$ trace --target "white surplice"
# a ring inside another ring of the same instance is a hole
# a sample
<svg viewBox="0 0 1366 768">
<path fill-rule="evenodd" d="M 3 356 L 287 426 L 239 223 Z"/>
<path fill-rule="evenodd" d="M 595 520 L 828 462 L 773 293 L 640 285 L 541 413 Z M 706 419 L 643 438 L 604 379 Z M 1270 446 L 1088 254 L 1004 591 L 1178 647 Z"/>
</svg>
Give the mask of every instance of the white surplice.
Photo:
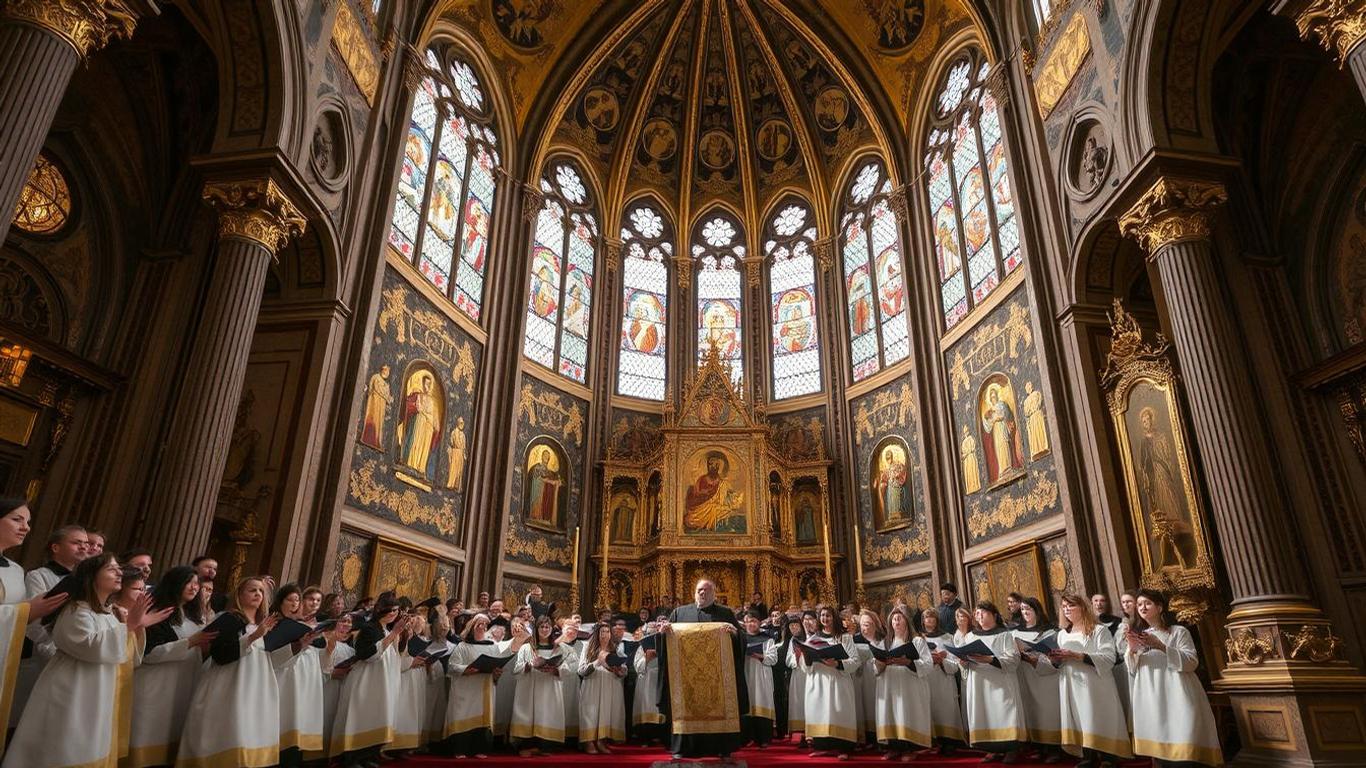
<svg viewBox="0 0 1366 768">
<path fill-rule="evenodd" d="M 280 749 L 296 748 L 309 753 L 323 750 L 323 681 L 320 672 L 321 649 L 312 646 L 303 648 L 296 655 L 291 644 L 278 649 L 271 654 L 276 673 L 280 699 Z"/>
<path fill-rule="evenodd" d="M 1189 761 L 1221 766 L 1223 759 L 1214 718 L 1207 696 L 1195 672 L 1198 665 L 1198 652 L 1189 631 L 1180 625 L 1175 625 L 1166 630 L 1146 629 L 1166 645 L 1165 651 L 1130 645 L 1124 659 L 1130 674 L 1130 692 L 1133 711 L 1133 742 L 1135 754 L 1171 761 Z"/>
<path fill-rule="evenodd" d="M 1037 654 L 1033 665 L 1021 655 L 1018 666 L 1021 695 L 1030 742 L 1041 745 L 1058 745 L 1062 743 L 1058 669 L 1045 654 Z M 1037 642 L 1057 634 L 1057 629 L 1050 627 L 1042 631 L 1019 628 L 1013 630 L 1014 638 L 1028 642 Z"/>
<path fill-rule="evenodd" d="M 623 680 L 595 658 L 584 658 L 579 661 L 578 674 L 582 679 L 578 703 L 579 730 L 578 737 L 581 742 L 604 740 L 623 742 L 626 736 Z"/>
<path fill-rule="evenodd" d="M 958 688 L 960 665 L 952 655 L 948 655 L 927 675 L 930 692 L 930 702 L 932 722 L 932 735 L 936 738 L 945 738 L 966 742 L 963 713 Z M 933 645 L 932 651 L 954 644 L 953 636 L 946 634 L 925 638 L 927 646 Z"/>
<path fill-rule="evenodd" d="M 794 638 L 788 644 L 786 655 L 786 664 L 789 669 L 788 694 L 788 733 L 805 732 L 805 689 L 807 673 L 804 664 L 797 658 L 794 646 L 798 641 Z"/>
<path fill-rule="evenodd" d="M 776 720 L 774 700 L 773 677 L 772 668 L 777 662 L 777 646 L 775 640 L 767 639 L 764 643 L 764 653 L 761 659 L 745 654 L 744 672 L 748 694 L 749 716 Z M 744 640 L 748 644 L 751 638 L 745 635 Z"/>
<path fill-rule="evenodd" d="M 805 696 L 804 700 L 805 734 L 808 738 L 832 738 L 857 744 L 862 727 L 858 720 L 858 692 L 854 684 L 854 675 L 859 667 L 859 655 L 850 634 L 837 638 L 819 633 L 806 640 L 811 646 L 819 643 L 843 645 L 849 658 L 834 667 L 818 662 L 806 666 Z"/>
<path fill-rule="evenodd" d="M 343 681 L 328 749 L 330 755 L 337 757 L 344 753 L 385 745 L 393 741 L 395 729 L 395 710 L 399 687 L 399 652 L 395 643 L 384 647 L 381 641 L 376 644 L 376 652 L 368 658 L 355 662 Z"/>
<path fill-rule="evenodd" d="M 323 749 L 313 752 L 305 752 L 306 760 L 321 760 L 326 758 L 334 734 L 336 717 L 344 681 L 332 677 L 333 670 L 336 665 L 354 656 L 355 652 L 352 646 L 344 642 L 336 642 L 330 652 L 325 647 L 319 655 L 320 673 L 323 679 Z"/>
<path fill-rule="evenodd" d="M 933 726 L 929 676 L 938 673 L 923 638 L 913 638 L 914 653 L 907 665 L 870 662 L 868 672 L 874 680 L 875 695 L 873 709 L 877 740 L 884 743 L 891 741 L 909 742 L 925 747 L 931 746 Z M 885 641 L 878 641 L 876 648 L 890 650 L 903 644 L 889 638 Z"/>
<path fill-rule="evenodd" d="M 637 648 L 633 664 L 637 674 L 632 711 L 632 721 L 634 725 L 651 724 L 662 724 L 665 720 L 658 708 L 658 698 L 659 664 L 658 657 L 647 659 L 645 649 Z"/>
<path fill-rule="evenodd" d="M 188 706 L 196 686 L 204 658 L 201 649 L 189 647 L 187 639 L 202 629 L 202 625 L 184 618 L 173 628 L 178 640 L 157 645 L 146 652 L 134 674 L 132 684 L 130 752 L 121 768 L 139 768 L 171 764 L 174 760 Z"/>
<path fill-rule="evenodd" d="M 14 699 L 29 613 L 24 569 L 16 563 L 7 560 L 0 568 L 0 727 L 16 721 L 10 720 L 10 712 L 14 705 Z M 4 750 L 6 728 L 0 728 L 0 753 Z"/>
<path fill-rule="evenodd" d="M 448 673 L 451 681 L 442 737 L 465 733 L 483 728 L 492 729 L 494 725 L 494 682 L 491 674 L 485 673 L 465 675 L 465 669 L 481 655 L 501 658 L 510 654 L 511 640 L 496 642 L 463 642 L 457 645 L 450 658 Z"/>
<path fill-rule="evenodd" d="M 963 694 L 967 720 L 969 741 L 974 746 L 1027 741 L 1029 737 L 1023 708 L 1017 669 L 1020 660 L 1013 635 L 1009 630 L 999 629 L 988 633 L 968 632 L 963 639 L 963 645 L 979 638 L 990 648 L 999 665 L 976 663 L 961 658 L 964 678 Z"/>
<path fill-rule="evenodd" d="M 515 659 L 509 666 L 515 683 L 513 708 L 509 730 L 510 737 L 517 739 L 538 739 L 562 744 L 565 739 L 565 717 L 564 695 L 565 681 L 571 677 L 576 677 L 577 657 L 564 646 L 556 645 L 538 647 L 528 644 L 520 648 Z M 560 666 L 553 671 L 533 667 L 534 660 L 552 658 L 560 656 Z"/>
<path fill-rule="evenodd" d="M 246 623 L 237 639 L 240 655 L 236 661 L 224 664 L 211 660 L 205 663 L 188 708 L 177 754 L 176 768 L 262 768 L 277 764 L 279 748 L 279 690 L 270 654 L 265 651 L 263 638 L 248 640 L 257 627 Z M 222 641 L 222 634 L 215 641 Z"/>
<path fill-rule="evenodd" d="M 1059 670 L 1060 716 L 1062 743 L 1069 753 L 1080 756 L 1083 749 L 1091 749 L 1126 759 L 1132 757 L 1128 727 L 1112 671 L 1116 663 L 1114 637 L 1106 626 L 1097 624 L 1089 634 L 1067 631 L 1058 632 L 1059 648 L 1084 653 L 1090 661 L 1068 660 L 1063 662 Z"/>
</svg>

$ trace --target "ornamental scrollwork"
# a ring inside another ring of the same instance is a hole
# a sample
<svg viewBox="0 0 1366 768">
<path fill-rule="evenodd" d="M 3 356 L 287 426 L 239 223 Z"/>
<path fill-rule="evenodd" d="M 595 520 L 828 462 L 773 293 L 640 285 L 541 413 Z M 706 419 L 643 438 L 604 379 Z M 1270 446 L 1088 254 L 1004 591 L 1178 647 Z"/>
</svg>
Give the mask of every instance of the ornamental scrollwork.
<svg viewBox="0 0 1366 768">
<path fill-rule="evenodd" d="M 255 242 L 275 256 L 292 238 L 303 233 L 307 222 L 301 212 L 272 179 L 258 179 L 243 181 L 214 181 L 205 184 L 202 198 L 217 211 L 219 219 L 219 237 L 237 237 Z"/>
<path fill-rule="evenodd" d="M 28 22 L 55 33 L 72 46 L 82 58 L 108 44 L 114 37 L 131 38 L 139 17 L 126 0 L 9 0 L 4 13 L 9 17 Z"/>
<path fill-rule="evenodd" d="M 1302 39 L 1308 40 L 1311 35 L 1317 38 L 1324 49 L 1336 55 L 1340 68 L 1345 66 L 1349 55 L 1366 37 L 1366 6 L 1358 0 L 1313 0 L 1296 16 L 1295 21 Z"/>
<path fill-rule="evenodd" d="M 452 502 L 446 498 L 439 507 L 421 503 L 416 492 L 410 490 L 396 491 L 381 484 L 376 476 L 382 472 L 376 461 L 366 461 L 359 469 L 352 471 L 349 482 L 351 495 L 362 504 L 382 506 L 393 512 L 404 525 L 412 526 L 416 523 L 422 523 L 432 527 L 442 536 L 453 537 L 458 533 L 457 516 Z"/>
<path fill-rule="evenodd" d="M 1194 179 L 1162 177 L 1158 179 L 1118 221 L 1121 234 L 1134 238 L 1151 258 L 1168 245 L 1191 240 L 1201 240 L 1210 238 L 1209 216 L 1213 208 L 1228 201 L 1226 188 L 1220 182 Z"/>
<path fill-rule="evenodd" d="M 1290 659 L 1301 660 L 1307 659 L 1316 663 L 1320 663 L 1341 659 L 1342 639 L 1334 635 L 1329 627 L 1318 625 L 1307 624 L 1302 626 L 1295 633 L 1281 632 L 1283 646 L 1289 647 L 1287 655 Z"/>
<path fill-rule="evenodd" d="M 1274 644 L 1271 640 L 1258 637 L 1251 629 L 1242 628 L 1234 631 L 1225 641 L 1226 652 L 1230 661 L 1251 666 L 1258 666 L 1268 659 L 1276 656 Z"/>
</svg>

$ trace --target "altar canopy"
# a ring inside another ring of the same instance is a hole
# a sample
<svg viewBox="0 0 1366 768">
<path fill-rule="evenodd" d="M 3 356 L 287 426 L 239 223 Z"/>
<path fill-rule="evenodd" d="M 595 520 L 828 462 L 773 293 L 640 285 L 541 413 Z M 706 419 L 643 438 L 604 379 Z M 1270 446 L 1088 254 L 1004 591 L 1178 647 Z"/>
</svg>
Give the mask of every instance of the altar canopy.
<svg viewBox="0 0 1366 768">
<path fill-rule="evenodd" d="M 666 643 L 667 668 L 672 719 L 672 733 L 681 735 L 735 733 L 740 731 L 740 715 L 736 690 L 736 670 L 732 649 L 732 639 L 728 631 L 730 625 L 723 622 L 673 624 Z"/>
</svg>

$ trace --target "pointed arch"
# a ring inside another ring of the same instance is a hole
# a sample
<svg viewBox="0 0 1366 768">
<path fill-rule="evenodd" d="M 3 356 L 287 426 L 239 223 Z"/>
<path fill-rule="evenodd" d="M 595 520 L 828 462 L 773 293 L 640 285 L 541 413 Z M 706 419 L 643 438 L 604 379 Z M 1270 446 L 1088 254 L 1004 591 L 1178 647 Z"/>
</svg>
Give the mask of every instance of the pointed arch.
<svg viewBox="0 0 1366 768">
<path fill-rule="evenodd" d="M 844 182 L 839 223 L 838 253 L 843 272 L 853 382 L 861 381 L 882 369 L 907 358 L 910 351 L 906 288 L 900 231 L 891 201 L 893 186 L 881 157 L 866 154 Z"/>
</svg>

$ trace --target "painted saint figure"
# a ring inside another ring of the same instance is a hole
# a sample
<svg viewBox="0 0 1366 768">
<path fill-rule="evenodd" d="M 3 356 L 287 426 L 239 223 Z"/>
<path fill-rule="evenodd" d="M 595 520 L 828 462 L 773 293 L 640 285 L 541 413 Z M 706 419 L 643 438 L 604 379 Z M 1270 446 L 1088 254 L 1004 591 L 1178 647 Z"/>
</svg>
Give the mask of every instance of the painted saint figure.
<svg viewBox="0 0 1366 768">
<path fill-rule="evenodd" d="M 1145 406 L 1139 413 L 1142 434 L 1138 449 L 1138 477 L 1140 493 L 1150 518 L 1150 534 L 1154 540 L 1152 556 L 1156 568 L 1179 566 L 1185 568 L 1189 564 L 1176 538 L 1189 536 L 1190 527 L 1185 518 L 1185 508 L 1178 495 L 1180 482 L 1177 472 L 1176 455 L 1168 435 L 1158 430 L 1156 410 Z"/>
<path fill-rule="evenodd" d="M 1025 387 L 1026 396 L 1023 405 L 1026 422 L 1026 431 L 1028 439 L 1029 456 L 1032 460 L 1048 452 L 1048 439 L 1045 418 L 1043 411 L 1043 398 L 1041 390 L 1034 390 L 1032 382 L 1026 380 Z"/>
<path fill-rule="evenodd" d="M 449 466 L 446 487 L 458 491 L 463 491 L 463 476 L 466 453 L 465 421 L 463 416 L 457 418 L 449 439 Z"/>
<path fill-rule="evenodd" d="M 528 507 L 527 512 L 531 521 L 557 528 L 561 525 L 558 518 L 559 491 L 563 483 L 555 453 L 549 446 L 542 446 L 538 458 L 530 466 L 527 473 L 528 494 L 527 492 Z"/>
<path fill-rule="evenodd" d="M 389 382 L 390 366 L 384 363 L 370 378 L 368 383 L 361 442 L 377 449 L 383 449 L 383 426 L 388 407 L 393 404 L 393 395 Z"/>
<path fill-rule="evenodd" d="M 812 497 L 808 494 L 802 494 L 799 498 L 795 514 L 795 535 L 797 544 L 812 544 L 816 542 L 815 517 L 815 511 L 812 502 Z"/>
<path fill-rule="evenodd" d="M 981 481 L 977 453 L 977 441 L 972 435 L 968 427 L 964 426 L 962 431 L 963 435 L 960 445 L 960 454 L 965 494 L 972 494 L 981 489 Z"/>
<path fill-rule="evenodd" d="M 433 391 L 433 376 L 428 373 L 421 373 L 419 389 L 406 395 L 398 439 L 401 447 L 402 464 L 429 477 L 433 474 L 434 449 L 438 446 L 441 431 L 439 405 Z"/>
<path fill-rule="evenodd" d="M 730 470 L 729 462 L 725 455 L 718 451 L 709 451 L 705 458 L 706 471 L 686 491 L 684 520 L 686 529 L 692 531 L 714 531 L 723 523 L 735 514 L 740 500 L 735 492 L 728 487 L 726 480 Z"/>
<path fill-rule="evenodd" d="M 1014 411 L 1001 395 L 1006 385 L 991 383 L 986 390 L 986 398 L 981 417 L 988 478 L 989 483 L 994 483 L 1015 473 L 1023 467 L 1023 461 L 1019 448 L 1020 437 Z"/>
<path fill-rule="evenodd" d="M 882 452 L 877 476 L 874 481 L 874 488 L 881 505 L 881 524 L 885 525 L 904 520 L 907 516 L 904 508 L 907 473 L 904 454 L 896 445 L 888 445 Z"/>
<path fill-rule="evenodd" d="M 634 523 L 638 507 L 634 494 L 627 492 L 616 494 L 612 518 L 612 542 L 632 543 L 634 535 Z"/>
</svg>

